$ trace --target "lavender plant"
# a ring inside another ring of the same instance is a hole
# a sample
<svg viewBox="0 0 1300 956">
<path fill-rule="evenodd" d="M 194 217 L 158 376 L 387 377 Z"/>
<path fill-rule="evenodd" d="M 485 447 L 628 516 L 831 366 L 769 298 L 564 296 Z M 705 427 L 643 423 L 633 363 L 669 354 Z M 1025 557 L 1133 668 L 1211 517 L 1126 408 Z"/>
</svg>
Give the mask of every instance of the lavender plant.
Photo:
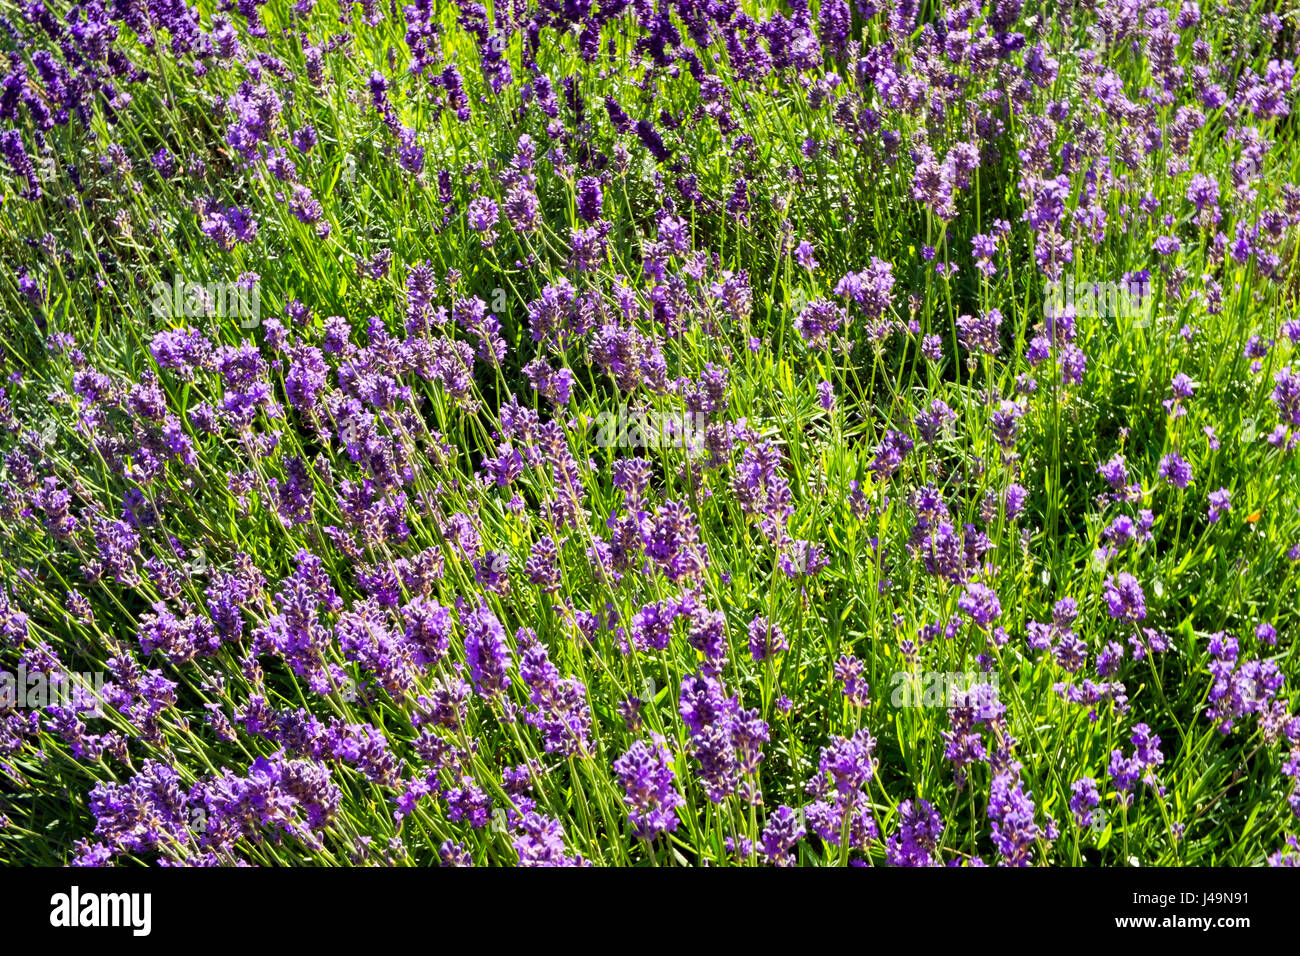
<svg viewBox="0 0 1300 956">
<path fill-rule="evenodd" d="M 0 332 L 0 863 L 89 865 L 1298 865 L 1300 720 L 1296 707 L 1300 404 L 1296 267 L 1300 164 L 1295 125 L 1297 17 L 1268 1 L 617 0 L 456 2 L 2 0 L 0 106 Z"/>
</svg>

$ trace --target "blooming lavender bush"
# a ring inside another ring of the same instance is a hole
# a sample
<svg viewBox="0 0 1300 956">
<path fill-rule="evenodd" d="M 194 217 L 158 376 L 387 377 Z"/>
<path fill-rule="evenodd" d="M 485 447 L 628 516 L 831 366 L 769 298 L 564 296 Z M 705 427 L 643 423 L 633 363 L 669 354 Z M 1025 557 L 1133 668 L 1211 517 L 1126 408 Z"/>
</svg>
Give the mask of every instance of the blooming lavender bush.
<svg viewBox="0 0 1300 956">
<path fill-rule="evenodd" d="M 81 865 L 1175 865 L 1300 863 L 1300 718 L 1294 701 L 1300 520 L 1296 81 L 1297 22 L 1269 2 L 805 0 L 270 2 L 34 1 L 3 7 L 0 160 L 4 369 L 0 423 L 0 862 Z"/>
</svg>

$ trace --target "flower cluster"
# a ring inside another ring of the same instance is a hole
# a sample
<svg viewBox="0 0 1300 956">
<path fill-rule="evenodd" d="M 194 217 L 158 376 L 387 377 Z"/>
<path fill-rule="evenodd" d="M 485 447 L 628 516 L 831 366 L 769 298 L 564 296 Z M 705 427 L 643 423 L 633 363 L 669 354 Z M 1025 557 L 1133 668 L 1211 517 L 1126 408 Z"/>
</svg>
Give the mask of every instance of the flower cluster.
<svg viewBox="0 0 1300 956">
<path fill-rule="evenodd" d="M 0 86 L 0 229 L 6 237 L 0 360 L 0 862 L 198 865 L 974 865 L 1295 863 L 1300 811 L 1295 597 L 1300 576 L 1300 321 L 1293 318 L 1300 189 L 1293 132 L 1297 32 L 1266 4 L 1131 0 L 1031 9 L 1016 0 L 475 3 L 216 4 L 47 0 L 7 9 Z M 960 692 L 905 694 L 915 681 Z"/>
</svg>

